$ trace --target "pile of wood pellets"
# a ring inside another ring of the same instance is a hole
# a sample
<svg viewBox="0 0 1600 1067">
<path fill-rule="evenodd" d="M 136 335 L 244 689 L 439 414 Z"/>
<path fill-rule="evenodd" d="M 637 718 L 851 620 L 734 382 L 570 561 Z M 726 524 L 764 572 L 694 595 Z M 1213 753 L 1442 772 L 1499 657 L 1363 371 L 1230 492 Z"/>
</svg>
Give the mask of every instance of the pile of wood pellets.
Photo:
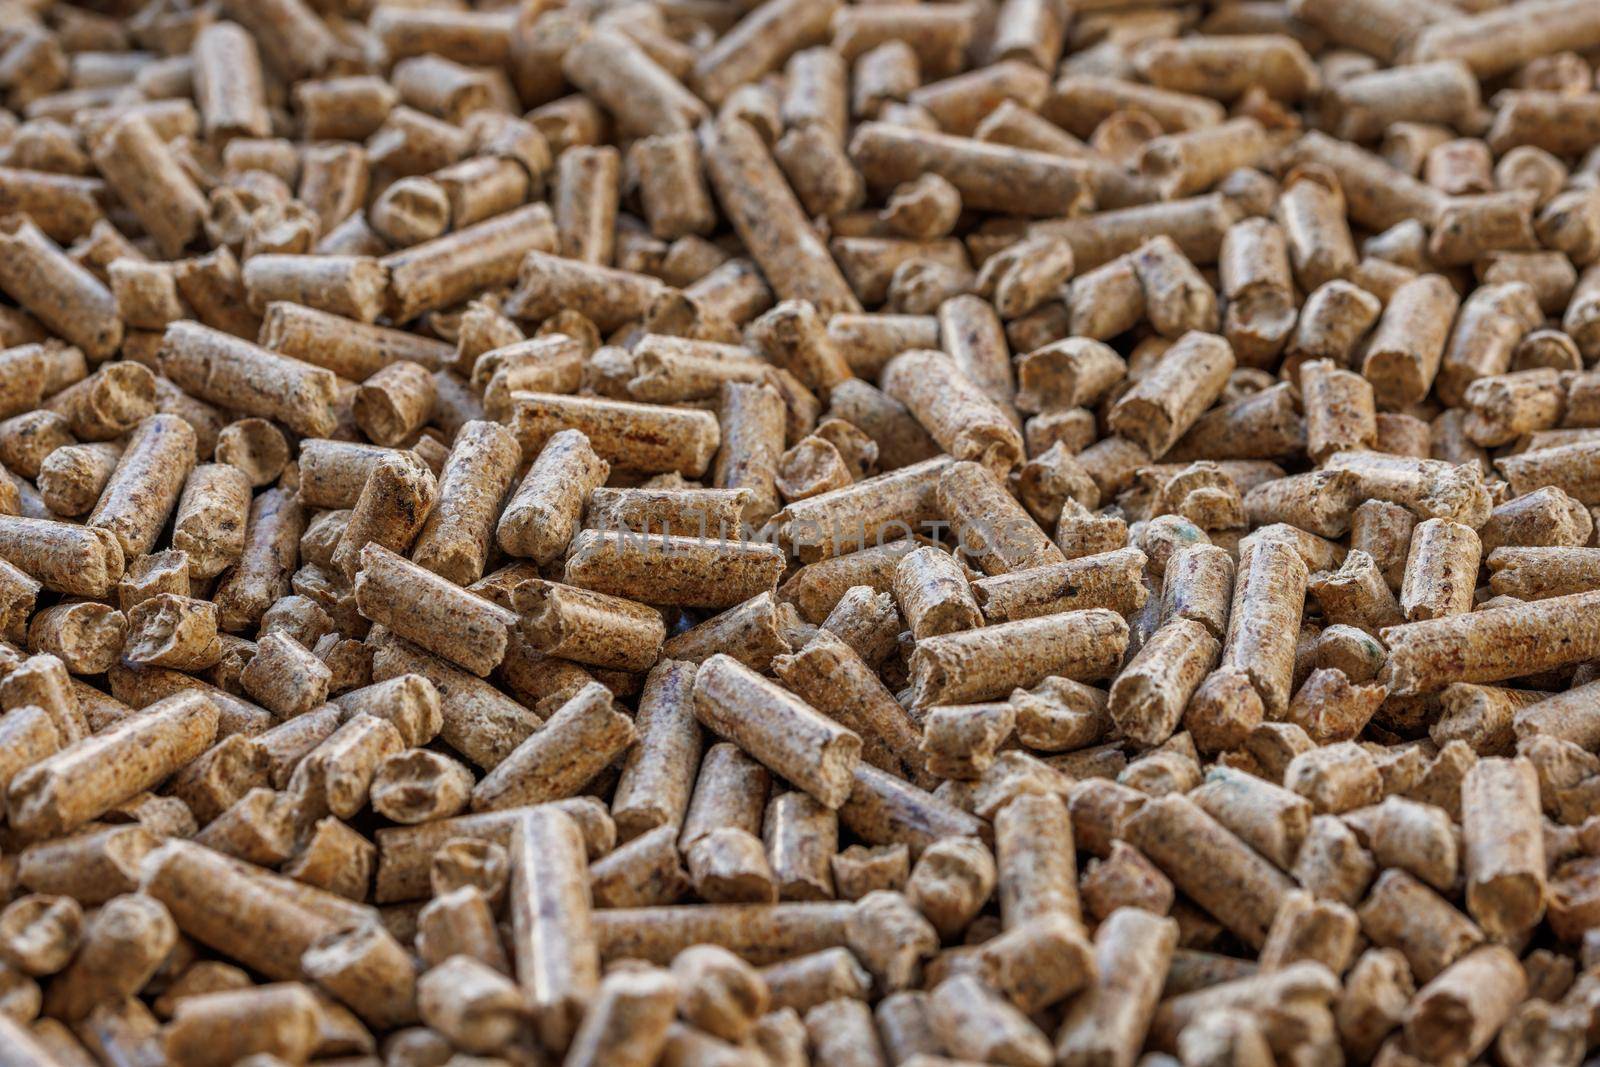
<svg viewBox="0 0 1600 1067">
<path fill-rule="evenodd" d="M 0 1067 L 1466 1067 L 1579 1067 L 1600 1044 L 1600 546 L 1600 0 L 79 0 L 0 1 Z"/>
</svg>

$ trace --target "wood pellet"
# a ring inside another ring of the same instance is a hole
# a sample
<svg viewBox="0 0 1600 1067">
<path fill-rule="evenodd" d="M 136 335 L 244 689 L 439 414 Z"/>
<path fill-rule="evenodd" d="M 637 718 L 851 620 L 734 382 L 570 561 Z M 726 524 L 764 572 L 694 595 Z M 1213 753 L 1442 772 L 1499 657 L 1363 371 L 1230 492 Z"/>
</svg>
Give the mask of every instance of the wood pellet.
<svg viewBox="0 0 1600 1067">
<path fill-rule="evenodd" d="M 1579 1067 L 1600 1057 L 1600 2 L 1592 0 L 95 0 L 0 0 L 0 1067 L 965 1067 Z"/>
</svg>

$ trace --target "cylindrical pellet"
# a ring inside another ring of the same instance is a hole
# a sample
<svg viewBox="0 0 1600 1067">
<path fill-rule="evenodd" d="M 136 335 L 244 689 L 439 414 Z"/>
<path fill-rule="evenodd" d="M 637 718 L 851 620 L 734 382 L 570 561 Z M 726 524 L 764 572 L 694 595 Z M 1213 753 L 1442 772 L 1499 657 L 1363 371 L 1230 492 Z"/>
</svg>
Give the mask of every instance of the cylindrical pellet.
<svg viewBox="0 0 1600 1067">
<path fill-rule="evenodd" d="M 1098 975 L 1092 996 L 1083 997 L 1085 1003 L 1070 1014 L 1057 1040 L 1057 1062 L 1066 1067 L 1089 1067 L 1092 1063 L 1131 1067 L 1143 1046 L 1179 934 L 1177 922 L 1133 908 L 1120 908 L 1095 933 L 1095 956 Z"/>
<path fill-rule="evenodd" d="M 532 204 L 381 258 L 380 263 L 390 276 L 389 294 L 391 317 L 398 322 L 411 320 L 424 312 L 462 302 L 487 287 L 509 284 L 515 280 L 525 254 L 531 251 L 551 251 L 558 240 L 549 207 L 543 204 Z"/>
<path fill-rule="evenodd" d="M 1462 785 L 1462 846 L 1467 885 L 1467 910 L 1491 939 L 1515 937 L 1533 928 L 1540 920 L 1545 902 L 1544 841 L 1539 821 L 1538 784 L 1533 765 L 1525 759 L 1509 760 L 1496 758 L 1481 760 L 1467 773 Z"/>
<path fill-rule="evenodd" d="M 163 344 L 165 374 L 189 394 L 229 410 L 279 420 L 292 429 L 308 436 L 327 436 L 335 427 L 335 378 L 330 372 L 274 353 L 198 323 L 183 321 L 168 326 Z"/>
<path fill-rule="evenodd" d="M 1188 333 L 1166 353 L 1158 364 L 1117 401 L 1108 418 L 1109 429 L 1143 446 L 1154 458 L 1164 454 L 1220 394 L 1222 387 L 1235 364 L 1231 348 L 1222 338 L 1202 333 Z"/>
<path fill-rule="evenodd" d="M 1116 680 L 1110 691 L 1110 714 L 1123 734 L 1147 746 L 1161 743 L 1175 730 L 1193 692 L 1214 665 L 1220 648 L 1216 638 L 1200 624 L 1179 619 L 1167 622 L 1150 637 Z"/>
<path fill-rule="evenodd" d="M 636 735 L 632 722 L 615 709 L 611 692 L 598 682 L 590 682 L 564 703 L 541 728 L 524 741 L 473 788 L 472 810 L 484 812 L 563 799 L 574 795 L 633 742 Z"/>
<path fill-rule="evenodd" d="M 1127 640 L 1127 626 L 1119 614 L 1102 609 L 1089 609 L 1020 620 L 931 638 L 918 643 L 912 655 L 913 704 L 922 707 L 944 703 L 970 703 L 1005 696 L 1015 688 L 1033 686 L 1046 676 L 1057 675 L 1087 682 L 1108 676 L 1120 662 Z"/>
<path fill-rule="evenodd" d="M 1453 682 L 1495 682 L 1585 660 L 1600 654 L 1600 630 L 1591 619 L 1598 594 L 1582 593 L 1517 605 L 1482 610 L 1388 628 L 1380 635 L 1391 652 L 1380 677 L 1394 695 L 1406 696 L 1435 691 Z"/>
<path fill-rule="evenodd" d="M 560 584 L 534 580 L 519 586 L 515 594 L 521 630 L 535 649 L 550 655 L 594 666 L 635 671 L 649 669 L 659 658 L 667 629 L 659 611 L 637 602 Z"/>
<path fill-rule="evenodd" d="M 1128 839 L 1173 879 L 1174 883 L 1246 942 L 1258 946 L 1264 942 L 1271 916 L 1275 914 L 1282 898 L 1292 887 L 1288 879 L 1185 797 L 1171 796 L 1150 800 L 1127 822 Z"/>
<path fill-rule="evenodd" d="M 371 620 L 389 627 L 394 633 L 447 658 L 481 677 L 504 660 L 510 631 L 516 622 L 514 614 L 437 576 L 373 542 L 361 549 L 359 569 L 355 577 L 354 593 L 358 609 Z"/>
<path fill-rule="evenodd" d="M 574 540 L 563 571 L 566 583 L 652 604 L 725 609 L 774 588 L 783 568 L 783 552 L 774 545 L 716 539 L 584 530 Z"/>
<path fill-rule="evenodd" d="M 563 552 L 576 529 L 588 491 L 598 487 L 609 471 L 609 465 L 594 452 L 585 436 L 578 430 L 564 430 L 550 436 L 499 519 L 496 534 L 497 544 L 509 554 L 529 557 L 545 563 Z"/>
<path fill-rule="evenodd" d="M 975 580 L 970 587 L 986 621 L 992 624 L 1092 608 L 1105 608 L 1128 616 L 1144 605 L 1148 594 L 1143 579 L 1148 558 L 1138 548 L 1123 548 L 1057 563 L 1045 563 Z"/>
<path fill-rule="evenodd" d="M 795 783 L 831 809 L 839 806 L 850 793 L 852 771 L 861 751 L 861 738 L 821 715 L 803 701 L 760 677 L 728 656 L 718 654 L 701 665 L 695 680 L 696 712 L 702 723 L 720 735 L 730 738 L 775 773 Z"/>
<path fill-rule="evenodd" d="M 129 114 L 113 123 L 92 150 L 97 167 L 124 202 L 154 238 L 167 256 L 176 258 L 201 231 L 206 212 L 205 197 L 143 115 Z M 236 70 L 230 71 L 230 79 L 248 77 L 247 73 Z"/>
<path fill-rule="evenodd" d="M 1024 451 L 1019 432 L 994 401 L 960 371 L 951 358 L 939 352 L 913 350 L 894 358 L 882 373 L 883 392 L 904 404 L 946 451 L 959 460 L 973 460 L 1001 474 L 1021 461 Z"/>
<path fill-rule="evenodd" d="M 816 901 L 833 899 L 834 889 L 830 860 L 837 850 L 838 818 L 836 813 L 806 793 L 796 790 L 777 795 L 768 803 L 764 817 L 763 838 L 781 901 Z"/>
<path fill-rule="evenodd" d="M 144 712 L 33 766 L 13 779 L 8 790 L 9 818 L 18 830 L 33 837 L 59 834 L 74 829 L 169 776 L 207 748 L 216 736 L 217 710 L 202 694 L 183 694 L 166 699 Z"/>
<path fill-rule="evenodd" d="M 1477 534 L 1471 527 L 1444 519 L 1428 519 L 1418 525 L 1413 533 L 1399 600 L 1408 620 L 1412 622 L 1460 614 L 1470 610 L 1480 561 L 1481 544 Z"/>
<path fill-rule="evenodd" d="M 249 480 L 237 467 L 223 464 L 202 464 L 190 473 L 177 504 L 172 541 L 173 547 L 187 554 L 190 575 L 202 579 L 214 577 L 240 558 L 244 551 L 251 497 Z"/>
<path fill-rule="evenodd" d="M 808 300 L 825 314 L 860 311 L 860 305 L 827 250 L 811 228 L 799 203 L 755 130 L 739 118 L 720 119 L 703 131 L 702 144 L 707 172 L 724 212 L 781 299 Z"/>
<path fill-rule="evenodd" d="M 598 455 L 615 467 L 655 472 L 676 470 L 688 477 L 698 477 L 706 471 L 721 440 L 716 418 L 704 411 L 585 397 L 571 397 L 542 393 L 512 393 L 513 429 L 526 455 L 537 455 L 554 434 L 570 428 L 583 432 Z"/>
<path fill-rule="evenodd" d="M 982 616 L 965 576 L 952 555 L 931 545 L 915 549 L 901 559 L 895 569 L 894 592 L 902 614 L 918 639 L 969 629 L 982 624 Z"/>
<path fill-rule="evenodd" d="M 587 864 L 582 836 L 569 816 L 553 809 L 540 807 L 523 815 L 513 833 L 510 850 L 512 878 L 509 895 L 512 925 L 511 940 L 519 981 L 529 1000 L 541 1041 L 551 1049 L 564 1049 L 571 1040 L 600 982 L 600 955 L 591 919 Z"/>
<path fill-rule="evenodd" d="M 437 484 L 432 473 L 415 453 L 396 452 L 381 456 L 369 474 L 329 561 L 347 578 L 353 578 L 361 563 L 362 550 L 370 543 L 394 552 L 407 551 L 434 507 L 437 497 Z"/>
<path fill-rule="evenodd" d="M 412 552 L 413 561 L 459 584 L 468 584 L 481 577 L 486 564 L 498 507 L 515 475 L 521 451 L 512 433 L 495 424 L 473 419 L 459 431 L 439 483 L 437 504 L 428 514 Z"/>
<path fill-rule="evenodd" d="M 820 630 L 801 650 L 774 658 L 772 668 L 782 682 L 819 711 L 847 726 L 862 738 L 864 757 L 878 767 L 919 778 L 923 762 L 916 725 L 874 672 L 848 645 L 828 631 Z"/>
</svg>

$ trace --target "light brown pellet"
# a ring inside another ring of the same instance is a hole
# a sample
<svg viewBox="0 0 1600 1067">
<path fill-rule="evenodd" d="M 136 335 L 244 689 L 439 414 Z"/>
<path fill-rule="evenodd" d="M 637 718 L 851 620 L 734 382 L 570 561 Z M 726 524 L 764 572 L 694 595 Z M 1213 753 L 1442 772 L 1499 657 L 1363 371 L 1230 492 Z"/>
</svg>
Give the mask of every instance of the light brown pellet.
<svg viewBox="0 0 1600 1067">
<path fill-rule="evenodd" d="M 199 234 L 206 211 L 203 195 L 147 120 L 138 114 L 127 115 L 113 123 L 93 148 L 94 162 L 118 196 L 140 220 L 168 257 L 176 257 Z M 236 69 L 230 72 L 230 83 L 242 90 L 247 83 L 232 80 L 249 76 Z"/>
<path fill-rule="evenodd" d="M 1005 210 L 1032 216 L 1068 216 L 1082 213 L 1093 199 L 1085 170 L 1075 161 L 1037 151 L 984 142 L 964 137 L 869 122 L 858 127 L 850 143 L 850 156 L 871 187 L 889 187 L 930 172 L 947 179 L 960 192 L 965 206 L 987 210 Z"/>
<path fill-rule="evenodd" d="M 1061 551 L 1005 490 L 993 472 L 976 463 L 958 462 L 947 467 L 940 473 L 937 498 L 940 512 L 950 521 L 959 551 L 991 576 L 1064 562 Z"/>
<path fill-rule="evenodd" d="M 1307 452 L 1318 462 L 1335 452 L 1372 447 L 1378 438 L 1373 388 L 1365 379 L 1326 360 L 1314 360 L 1301 365 L 1300 378 L 1306 413 Z"/>
<path fill-rule="evenodd" d="M 334 411 L 335 380 L 330 372 L 276 354 L 194 322 L 184 321 L 169 325 L 163 344 L 163 370 L 177 385 L 198 398 L 247 414 L 279 419 L 295 431 L 311 436 L 327 436 L 336 426 Z"/>
<path fill-rule="evenodd" d="M 633 723 L 614 708 L 611 692 L 598 682 L 590 682 L 564 703 L 540 729 L 526 739 L 473 788 L 472 809 L 481 813 L 571 797 L 635 740 Z"/>
<path fill-rule="evenodd" d="M 187 423 L 173 415 L 157 414 L 142 422 L 131 436 L 87 521 L 88 525 L 110 531 L 121 544 L 125 557 L 132 558 L 150 551 L 177 500 L 183 481 L 192 465 L 195 452 L 194 433 Z"/>
<path fill-rule="evenodd" d="M 166 1052 L 175 1062 L 195 1067 L 232 1062 L 252 1055 L 283 1056 L 291 1060 L 307 1056 L 318 1040 L 319 1004 L 310 989 L 303 984 L 286 982 L 243 990 L 206 993 L 183 997 L 176 1004 L 173 1022 L 165 1037 Z"/>
<path fill-rule="evenodd" d="M 773 659 L 772 668 L 780 680 L 819 711 L 845 725 L 861 737 L 863 757 L 876 766 L 914 778 L 920 777 L 923 760 L 916 725 L 874 673 L 871 667 L 845 643 L 826 630 L 819 630 L 802 649 Z"/>
<path fill-rule="evenodd" d="M 834 899 L 831 859 L 837 850 L 838 818 L 835 812 L 804 792 L 790 791 L 773 797 L 766 806 L 762 835 L 780 899 L 786 901 L 816 901 Z"/>
<path fill-rule="evenodd" d="M 599 456 L 618 467 L 655 472 L 676 470 L 690 478 L 704 474 L 721 439 L 715 418 L 706 412 L 682 408 L 652 406 L 622 401 L 572 397 L 541 393 L 513 393 L 513 429 L 526 455 L 537 455 L 550 438 L 562 429 L 575 429 L 584 433 Z"/>
<path fill-rule="evenodd" d="M 346 578 L 353 578 L 360 565 L 362 551 L 370 543 L 394 552 L 407 551 L 434 507 L 437 497 L 437 484 L 432 473 L 416 454 L 405 451 L 381 455 L 369 473 L 329 560 Z"/>
<path fill-rule="evenodd" d="M 1065 562 L 1039 564 L 975 580 L 970 588 L 988 623 L 1008 622 L 1054 614 L 1065 611 L 1105 608 L 1127 616 L 1144 605 L 1148 594 L 1142 577 L 1147 560 L 1143 552 L 1133 547 L 1079 557 Z"/>
<path fill-rule="evenodd" d="M 1467 526 L 1441 519 L 1429 519 L 1417 525 L 1413 533 L 1399 599 L 1409 622 L 1463 613 L 1471 608 L 1473 589 L 1480 562 L 1481 546 L 1477 533 Z"/>
<path fill-rule="evenodd" d="M 161 903 L 143 894 L 127 894 L 111 899 L 97 912 L 85 931 L 83 943 L 70 965 L 51 982 L 47 1009 L 52 1016 L 78 1022 L 98 1004 L 115 1001 L 141 989 L 173 948 L 178 936 L 173 917 Z"/>
<path fill-rule="evenodd" d="M 418 1009 L 422 1021 L 446 1037 L 453 1045 L 469 1051 L 487 1054 L 503 1049 L 523 1022 L 526 1007 L 524 995 L 511 980 L 492 968 L 468 956 L 456 955 L 424 973 L 418 981 Z"/>
<path fill-rule="evenodd" d="M 357 606 L 367 617 L 429 651 L 436 652 L 481 677 L 488 674 L 505 656 L 509 633 L 516 619 L 513 613 L 456 586 L 374 543 L 369 543 L 361 550 L 354 588 Z"/>
<path fill-rule="evenodd" d="M 1024 451 L 1019 432 L 1002 409 L 960 370 L 954 360 L 936 351 L 910 350 L 893 359 L 884 370 L 881 378 L 885 394 L 903 403 L 934 438 L 957 460 L 973 460 L 1001 474 L 1020 462 Z"/>
<path fill-rule="evenodd" d="M 1369 0 L 1183 9 L 1019 0 L 992 6 L 760 3 L 467 11 L 222 0 L 219 12 L 45 13 L 0 48 L 0 81 L 19 120 L 0 161 L 0 208 L 12 213 L 0 343 L 0 772 L 16 846 L 0 877 L 17 900 L 0 918 L 0 1007 L 36 1022 L 15 1045 L 28 1061 L 511 1060 L 535 1050 L 574 1064 L 1056 1064 L 1532 1061 L 1582 1058 L 1584 929 L 1595 911 L 1583 821 L 1595 791 L 1596 380 L 1583 366 L 1600 348 L 1600 195 L 1593 190 L 1597 21 L 1581 0 L 1533 0 L 1512 12 Z"/>
<path fill-rule="evenodd" d="M 1376 398 L 1382 405 L 1399 406 L 1423 400 L 1438 373 L 1446 340 L 1460 299 L 1442 275 L 1424 274 L 1402 286 L 1388 302 L 1369 343 L 1362 364 L 1362 374 L 1372 384 Z"/>
<path fill-rule="evenodd" d="M 974 296 L 955 296 L 939 305 L 937 315 L 940 327 L 941 344 L 965 376 L 977 384 L 1004 412 L 1011 408 L 1015 390 L 1007 345 L 996 309 L 984 300 Z"/>
<path fill-rule="evenodd" d="M 1382 677 L 1395 695 L 1408 695 L 1436 690 L 1451 682 L 1493 682 L 1585 659 L 1593 637 L 1582 619 L 1594 594 L 1581 593 L 1515 606 L 1494 608 L 1390 628 L 1383 634 L 1391 652 Z"/>
<path fill-rule="evenodd" d="M 1131 842 L 1167 873 L 1179 888 L 1198 901 L 1243 940 L 1258 946 L 1265 941 L 1270 918 L 1291 886 L 1286 877 L 1251 851 L 1237 838 L 1191 802 L 1181 797 L 1171 796 L 1150 800 L 1126 825 Z M 1203 834 L 1210 843 L 1206 849 L 1207 863 L 1199 863 L 1193 850 L 1195 839 Z"/>
<path fill-rule="evenodd" d="M 1002 922 L 1009 930 L 1047 915 L 1062 915 L 1074 921 L 1082 919 L 1076 884 L 1076 866 L 1073 853 L 1074 824 L 1060 798 L 1047 794 L 1026 794 L 1011 801 L 995 816 L 995 851 Z M 981 877 L 981 860 L 975 867 Z"/>
<path fill-rule="evenodd" d="M 1110 675 L 1126 645 L 1127 626 L 1118 614 L 1104 609 L 1086 609 L 1008 622 L 927 639 L 917 645 L 912 658 L 913 703 L 923 707 L 939 703 L 980 701 L 1003 696 L 1015 688 L 1032 686 L 1047 676 L 1058 675 L 1087 682 Z"/>
<path fill-rule="evenodd" d="M 1234 365 L 1233 352 L 1221 337 L 1192 331 L 1179 340 L 1146 375 L 1116 402 L 1108 417 L 1108 428 L 1145 448 L 1150 455 L 1157 458 L 1171 447 L 1219 394 Z"/>
<path fill-rule="evenodd" d="M 727 608 L 765 591 L 773 591 L 782 569 L 783 555 L 775 546 L 753 542 L 585 530 L 574 539 L 563 572 L 568 583 L 617 596 L 641 599 L 645 602 L 707 608 Z"/>
<path fill-rule="evenodd" d="M 719 119 L 701 138 L 710 181 L 726 214 L 781 299 L 808 300 L 825 313 L 860 311 L 859 303 L 819 239 L 810 228 L 799 205 L 758 134 L 740 118 Z"/>
<path fill-rule="evenodd" d="M 637 602 L 564 585 L 535 580 L 519 586 L 515 594 L 518 611 L 522 616 L 521 631 L 537 651 L 585 664 L 621 670 L 644 670 L 657 661 L 667 630 L 659 612 Z"/>
<path fill-rule="evenodd" d="M 1537 816 L 1537 779 L 1530 761 L 1497 759 L 1478 760 L 1463 781 L 1462 806 L 1463 858 L 1467 883 L 1467 910 L 1491 939 L 1513 937 L 1537 924 L 1545 899 L 1544 841 Z"/>
<path fill-rule="evenodd" d="M 1515 1005 L 1526 994 L 1526 976 L 1514 953 L 1503 946 L 1484 946 L 1466 955 L 1419 989 L 1406 1011 L 1403 1025 L 1408 1045 L 1422 1055 L 1430 1058 L 1454 1055 L 1476 1055 L 1487 1045 Z"/>
<path fill-rule="evenodd" d="M 213 578 L 242 557 L 245 547 L 251 496 L 249 478 L 235 466 L 223 464 L 202 464 L 190 472 L 176 507 L 172 546 L 186 555 L 190 576 L 201 579 Z"/>
<path fill-rule="evenodd" d="M 1143 744 L 1153 745 L 1165 740 L 1176 728 L 1191 695 L 1214 665 L 1220 649 L 1217 639 L 1201 624 L 1179 619 L 1166 622 L 1145 644 L 1117 677 L 1110 691 L 1109 712 L 1121 733 Z"/>
<path fill-rule="evenodd" d="M 168 776 L 209 746 L 217 730 L 217 709 L 202 695 L 188 694 L 171 697 L 149 709 L 145 715 L 128 719 L 80 745 L 73 746 L 25 770 L 11 781 L 8 791 L 9 818 L 20 831 L 34 837 L 59 834 L 78 827 Z"/>
<path fill-rule="evenodd" d="M 1082 1067 L 1094 1063 L 1108 1063 L 1123 1067 L 1132 1064 L 1143 1046 L 1179 934 L 1177 922 L 1132 908 L 1122 908 L 1113 913 L 1100 927 L 1095 936 L 1095 954 L 1098 977 L 1091 994 L 1073 1008 L 1057 1038 L 1057 1061 L 1071 1067 Z"/>
<path fill-rule="evenodd" d="M 928 773 L 951 779 L 977 779 L 994 764 L 995 752 L 1010 734 L 1016 719 L 1016 710 L 1009 704 L 947 704 L 930 710 L 923 721 L 922 749 L 928 759 Z"/>
<path fill-rule="evenodd" d="M 900 559 L 894 570 L 894 595 L 903 616 L 918 639 L 969 629 L 982 624 L 982 615 L 964 574 L 952 555 L 932 546 L 915 549 Z"/>
<path fill-rule="evenodd" d="M 614 971 L 601 980 L 590 1007 L 569 1046 L 566 1061 L 576 1067 L 603 1067 L 608 1064 L 623 1067 L 653 1062 L 666 1044 L 668 1029 L 674 1017 L 679 995 L 677 979 L 662 970 Z"/>
<path fill-rule="evenodd" d="M 711 903 L 772 903 L 777 897 L 776 881 L 758 836 L 770 780 L 767 770 L 729 743 L 720 743 L 707 750 L 679 839 L 679 848 L 686 854 L 689 879 L 697 894 Z"/>
<path fill-rule="evenodd" d="M 1215 333 L 1220 326 L 1215 292 L 1171 239 L 1165 236 L 1150 239 L 1128 256 L 1144 292 L 1145 317 L 1160 336 L 1179 337 L 1190 331 Z"/>
<path fill-rule="evenodd" d="M 80 516 L 89 512 L 99 500 L 122 455 L 122 448 L 112 441 L 88 444 L 69 443 L 55 450 L 44 458 L 36 479 L 39 495 L 54 514 L 62 516 Z"/>
<path fill-rule="evenodd" d="M 600 958 L 596 935 L 591 926 L 587 862 L 581 833 L 568 815 L 542 807 L 524 814 L 511 835 L 512 881 L 509 892 L 512 927 L 511 940 L 519 981 L 528 999 L 541 1041 L 551 1048 L 566 1048 L 599 984 Z"/>
<path fill-rule="evenodd" d="M 285 355 L 324 367 L 347 379 L 361 381 L 394 360 L 406 359 L 427 366 L 435 366 L 445 361 L 447 348 L 440 342 L 390 328 L 356 322 L 294 303 L 273 303 L 266 306 L 260 337 L 263 346 Z"/>
<path fill-rule="evenodd" d="M 713 731 L 734 741 L 773 771 L 800 786 L 827 807 L 836 808 L 847 798 L 851 787 L 850 775 L 863 746 L 858 735 L 823 717 L 802 700 L 768 682 L 726 655 L 716 655 L 701 665 L 695 679 L 696 716 Z"/>
</svg>

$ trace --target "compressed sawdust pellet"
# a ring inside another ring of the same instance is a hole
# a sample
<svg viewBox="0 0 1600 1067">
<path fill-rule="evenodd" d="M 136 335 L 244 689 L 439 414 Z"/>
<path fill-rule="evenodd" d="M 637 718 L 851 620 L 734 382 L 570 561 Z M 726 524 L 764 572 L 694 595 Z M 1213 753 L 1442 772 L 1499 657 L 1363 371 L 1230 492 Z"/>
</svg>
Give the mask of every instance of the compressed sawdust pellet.
<svg viewBox="0 0 1600 1067">
<path fill-rule="evenodd" d="M 1587 0 L 1160 5 L 1095 2 L 485 5 L 221 3 L 19 6 L 0 45 L 0 291 L 0 811 L 8 828 L 0 885 L 0 1059 L 47 1063 L 417 1063 L 1012 1065 L 1578 1063 L 1589 1053 L 1595 906 L 1600 462 L 1600 196 L 1595 191 L 1600 20 Z"/>
</svg>

